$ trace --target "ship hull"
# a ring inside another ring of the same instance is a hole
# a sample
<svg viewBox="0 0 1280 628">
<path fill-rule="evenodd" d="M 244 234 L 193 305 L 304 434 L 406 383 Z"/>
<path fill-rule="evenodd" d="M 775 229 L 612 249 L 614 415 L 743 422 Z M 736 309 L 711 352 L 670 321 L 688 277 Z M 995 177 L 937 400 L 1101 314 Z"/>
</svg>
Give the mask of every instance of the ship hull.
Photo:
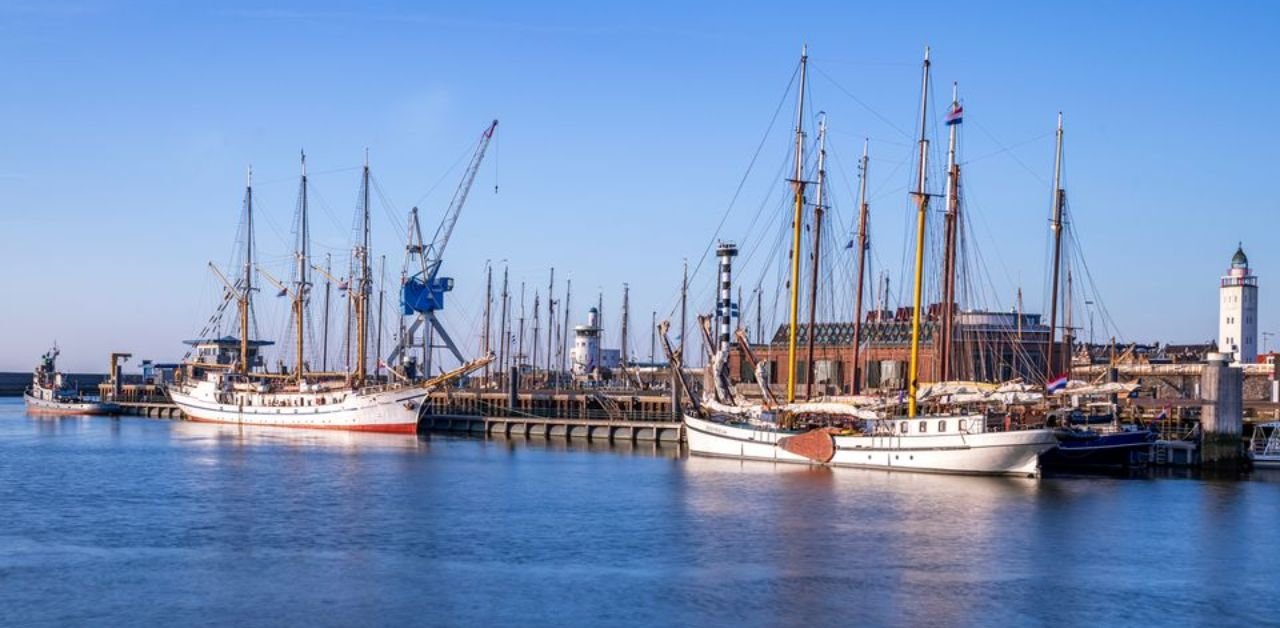
<svg viewBox="0 0 1280 628">
<path fill-rule="evenodd" d="M 1035 476 L 1039 474 L 1039 455 L 1058 445 L 1050 430 L 1027 430 L 1023 431 L 909 436 L 876 435 L 832 436 L 835 453 L 827 464 L 831 466 L 918 472 L 984 475 Z M 783 449 L 779 440 L 796 434 L 772 429 L 756 429 L 745 426 L 732 425 L 685 416 L 686 436 L 690 453 L 697 455 L 801 464 L 821 464 L 811 459 Z"/>
<path fill-rule="evenodd" d="M 314 429 L 413 434 L 417 432 L 420 403 L 427 393 L 421 389 L 396 389 L 379 392 L 349 394 L 342 402 L 325 405 L 308 405 L 306 397 L 300 397 L 302 405 L 265 405 L 218 403 L 215 395 L 201 395 L 199 389 L 193 394 L 170 390 L 171 399 L 191 421 L 212 423 Z"/>
<path fill-rule="evenodd" d="M 116 404 L 99 402 L 77 402 L 55 401 L 37 398 L 27 393 L 23 395 L 28 414 L 55 415 L 113 415 L 119 413 L 119 408 Z"/>
</svg>

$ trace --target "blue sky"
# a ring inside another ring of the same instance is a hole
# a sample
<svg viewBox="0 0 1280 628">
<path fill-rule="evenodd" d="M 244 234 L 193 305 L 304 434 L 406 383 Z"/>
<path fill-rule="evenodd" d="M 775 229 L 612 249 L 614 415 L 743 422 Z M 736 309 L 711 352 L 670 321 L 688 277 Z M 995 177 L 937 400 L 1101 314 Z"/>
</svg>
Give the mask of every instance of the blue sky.
<svg viewBox="0 0 1280 628">
<path fill-rule="evenodd" d="M 862 138 L 871 137 L 874 255 L 897 283 L 907 232 L 911 132 L 918 114 L 920 54 L 927 43 L 934 51 L 934 112 L 947 104 L 950 81 L 959 81 L 966 112 L 961 153 L 974 248 L 981 251 L 984 306 L 1008 308 L 1020 286 L 1029 310 L 1042 309 L 1055 115 L 1062 110 L 1067 120 L 1066 188 L 1082 250 L 1116 330 L 1130 340 L 1199 341 L 1216 336 L 1216 282 L 1240 239 L 1262 281 L 1260 331 L 1280 330 L 1268 288 L 1280 265 L 1271 245 L 1276 206 L 1267 167 L 1276 163 L 1274 35 L 1278 9 L 1270 3 L 1074 3 L 1065 8 L 1026 3 L 618 3 L 248 3 L 82 1 L 0 2 L 0 51 L 6 60 L 6 88 L 0 102 L 0 231 L 4 232 L 0 370 L 25 370 L 57 338 L 68 370 L 100 370 L 108 350 L 174 360 L 214 307 L 220 289 L 205 265 L 231 256 L 247 165 L 253 164 L 260 212 L 259 251 L 270 264 L 287 256 L 297 190 L 298 150 L 306 149 L 312 176 L 316 252 L 345 255 L 365 147 L 381 190 L 374 230 L 392 277 L 400 271 L 404 213 L 417 203 L 431 232 L 462 173 L 454 167 L 490 119 L 502 124 L 450 247 L 445 271 L 459 280 L 447 317 L 461 343 L 475 347 L 486 260 L 510 265 L 513 282 L 545 291 L 548 266 L 573 279 L 576 307 L 605 292 L 606 318 L 616 313 L 624 281 L 632 286 L 633 342 L 647 359 L 649 312 L 671 313 L 683 257 L 697 265 L 763 137 L 763 149 L 719 237 L 773 246 L 773 230 L 745 228 L 760 206 L 775 227 L 783 219 L 777 168 L 788 157 L 791 102 L 769 135 L 764 134 L 794 72 L 801 43 L 811 47 L 813 108 L 829 114 L 836 233 L 849 232 Z M 278 334 L 284 309 L 262 296 L 263 333 Z M 694 278 L 694 305 L 711 301 L 711 275 L 705 271 Z M 763 249 L 742 270 L 759 276 Z"/>
</svg>

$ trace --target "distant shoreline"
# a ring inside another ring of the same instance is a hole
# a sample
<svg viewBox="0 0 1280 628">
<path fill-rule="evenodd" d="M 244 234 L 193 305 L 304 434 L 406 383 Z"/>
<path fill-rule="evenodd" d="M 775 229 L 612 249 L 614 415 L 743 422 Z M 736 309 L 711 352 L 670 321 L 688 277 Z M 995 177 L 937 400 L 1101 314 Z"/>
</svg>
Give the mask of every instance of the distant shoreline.
<svg viewBox="0 0 1280 628">
<path fill-rule="evenodd" d="M 21 396 L 24 390 L 30 385 L 32 376 L 30 372 L 21 373 L 15 372 L 0 372 L 0 397 L 16 397 Z M 77 384 L 83 390 L 93 394 L 97 394 L 97 386 L 106 379 L 106 374 L 78 373 L 70 373 L 65 375 L 66 382 L 74 388 Z"/>
</svg>

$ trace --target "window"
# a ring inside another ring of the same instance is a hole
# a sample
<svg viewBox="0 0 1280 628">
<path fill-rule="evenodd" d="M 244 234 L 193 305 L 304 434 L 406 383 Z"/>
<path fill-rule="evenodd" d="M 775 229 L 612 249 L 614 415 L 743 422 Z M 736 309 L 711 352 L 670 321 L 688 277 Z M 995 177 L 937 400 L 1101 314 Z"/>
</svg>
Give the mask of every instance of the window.
<svg viewBox="0 0 1280 628">
<path fill-rule="evenodd" d="M 958 430 L 962 432 L 967 431 L 967 419 L 960 419 L 958 422 Z"/>
<path fill-rule="evenodd" d="M 939 420 L 938 423 L 938 432 L 945 432 L 946 430 L 946 421 L 944 420 Z"/>
<path fill-rule="evenodd" d="M 918 433 L 927 433 L 927 421 L 918 421 Z"/>
<path fill-rule="evenodd" d="M 900 423 L 900 428 L 899 430 L 900 434 L 908 434 L 908 428 L 909 424 L 905 421 Z"/>
</svg>

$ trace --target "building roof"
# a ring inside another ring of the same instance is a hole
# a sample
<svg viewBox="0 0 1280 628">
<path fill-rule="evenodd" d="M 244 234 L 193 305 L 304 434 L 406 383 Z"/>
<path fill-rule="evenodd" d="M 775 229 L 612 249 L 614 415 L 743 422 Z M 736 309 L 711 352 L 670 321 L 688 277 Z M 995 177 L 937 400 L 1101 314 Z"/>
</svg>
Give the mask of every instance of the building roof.
<svg viewBox="0 0 1280 628">
<path fill-rule="evenodd" d="M 219 338 L 186 340 L 182 343 L 193 346 L 204 345 L 229 346 L 239 347 L 240 343 L 240 339 L 228 335 Z M 249 340 L 248 345 L 253 348 L 268 346 L 276 344 L 272 341 L 260 340 Z"/>
<path fill-rule="evenodd" d="M 1242 248 L 1242 242 L 1238 246 L 1237 250 L 1233 256 L 1231 262 L 1233 268 L 1248 268 L 1248 260 Z"/>
</svg>

